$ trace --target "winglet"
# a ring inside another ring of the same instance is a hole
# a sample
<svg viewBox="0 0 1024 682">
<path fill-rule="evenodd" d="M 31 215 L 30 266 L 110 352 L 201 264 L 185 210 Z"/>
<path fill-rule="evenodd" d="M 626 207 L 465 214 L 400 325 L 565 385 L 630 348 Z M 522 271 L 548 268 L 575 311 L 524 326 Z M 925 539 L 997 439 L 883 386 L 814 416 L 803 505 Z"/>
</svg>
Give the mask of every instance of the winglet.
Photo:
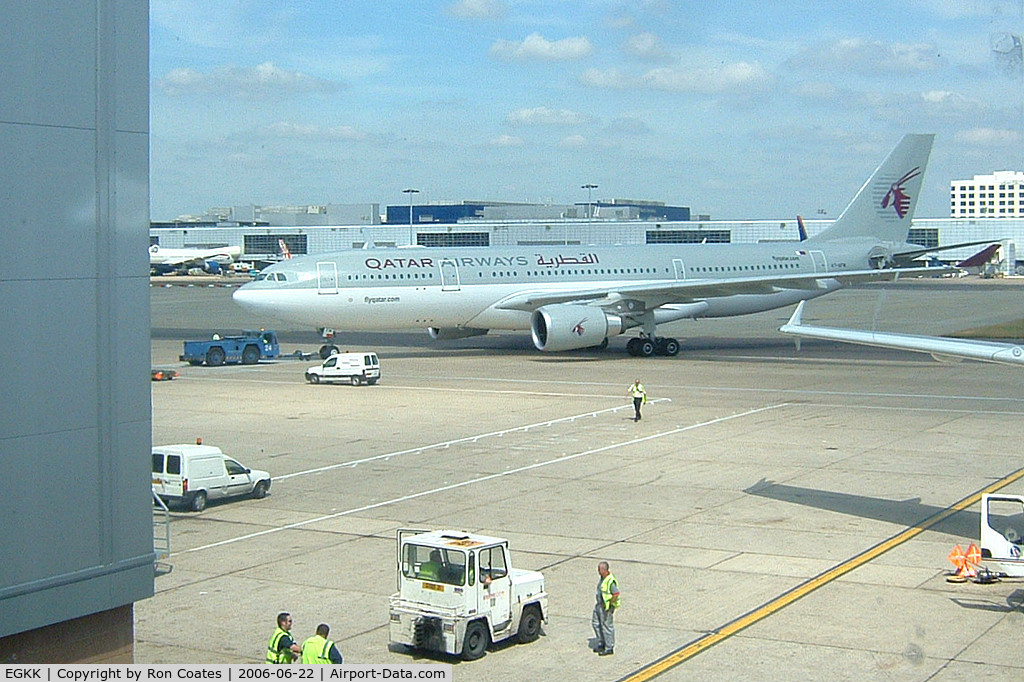
<svg viewBox="0 0 1024 682">
<path fill-rule="evenodd" d="M 788 327 L 800 326 L 802 323 L 802 315 L 806 301 L 800 301 L 787 324 L 780 328 L 780 331 L 786 331 Z M 801 349 L 801 337 L 798 335 L 794 335 L 795 348 L 798 353 Z"/>
<path fill-rule="evenodd" d="M 797 221 L 799 240 L 802 242 L 808 240 L 808 234 L 806 230 L 802 216 L 797 215 Z"/>
<path fill-rule="evenodd" d="M 800 301 L 797 306 L 792 315 L 787 325 L 798 325 L 802 324 L 802 315 L 806 301 Z"/>
</svg>

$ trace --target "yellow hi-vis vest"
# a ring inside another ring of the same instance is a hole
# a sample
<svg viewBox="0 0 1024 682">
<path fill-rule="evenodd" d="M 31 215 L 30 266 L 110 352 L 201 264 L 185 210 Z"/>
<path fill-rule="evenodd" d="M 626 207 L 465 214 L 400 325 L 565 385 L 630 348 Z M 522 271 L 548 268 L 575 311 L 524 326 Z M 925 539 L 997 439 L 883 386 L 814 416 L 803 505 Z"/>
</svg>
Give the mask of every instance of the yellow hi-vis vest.
<svg viewBox="0 0 1024 682">
<path fill-rule="evenodd" d="M 289 664 L 293 662 L 293 653 L 290 648 L 282 651 L 278 650 L 282 637 L 289 635 L 287 631 L 277 627 L 268 643 L 266 661 L 269 664 Z"/>
<path fill-rule="evenodd" d="M 330 664 L 329 652 L 334 643 L 319 635 L 315 635 L 303 641 L 302 648 L 301 664 Z"/>
<path fill-rule="evenodd" d="M 600 584 L 600 591 L 604 608 L 606 611 L 610 608 L 613 595 L 611 588 L 613 584 L 617 584 L 616 577 L 610 573 L 603 578 Z M 621 606 L 621 594 L 616 604 L 616 607 Z"/>
<path fill-rule="evenodd" d="M 642 402 L 646 403 L 646 394 L 644 386 L 641 384 L 634 384 L 630 386 L 630 393 L 632 398 L 641 398 Z"/>
</svg>

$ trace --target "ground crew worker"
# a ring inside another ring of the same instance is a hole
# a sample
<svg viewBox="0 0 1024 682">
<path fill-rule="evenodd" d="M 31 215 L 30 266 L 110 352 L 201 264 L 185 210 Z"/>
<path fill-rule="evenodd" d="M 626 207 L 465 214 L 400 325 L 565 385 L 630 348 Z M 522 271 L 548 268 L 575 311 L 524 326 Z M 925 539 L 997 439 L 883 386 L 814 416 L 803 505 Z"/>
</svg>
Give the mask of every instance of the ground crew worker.
<svg viewBox="0 0 1024 682">
<path fill-rule="evenodd" d="M 283 612 L 277 615 L 277 626 L 267 645 L 266 662 L 270 664 L 291 664 L 301 655 L 302 650 L 292 637 L 290 633 L 293 620 L 289 613 Z"/>
<path fill-rule="evenodd" d="M 628 389 L 626 397 L 632 397 L 635 413 L 634 422 L 641 420 L 641 407 L 647 400 L 645 388 L 638 378 Z"/>
<path fill-rule="evenodd" d="M 598 564 L 599 582 L 597 588 L 596 602 L 592 617 L 592 624 L 597 640 L 598 645 L 595 652 L 602 656 L 613 654 L 615 643 L 614 620 L 613 616 L 620 603 L 620 593 L 615 576 L 610 573 L 608 562 L 602 561 Z"/>
<path fill-rule="evenodd" d="M 301 664 L 341 664 L 343 660 L 333 641 L 327 639 L 330 629 L 327 624 L 319 624 L 316 630 L 316 634 L 305 640 L 302 645 Z"/>
</svg>

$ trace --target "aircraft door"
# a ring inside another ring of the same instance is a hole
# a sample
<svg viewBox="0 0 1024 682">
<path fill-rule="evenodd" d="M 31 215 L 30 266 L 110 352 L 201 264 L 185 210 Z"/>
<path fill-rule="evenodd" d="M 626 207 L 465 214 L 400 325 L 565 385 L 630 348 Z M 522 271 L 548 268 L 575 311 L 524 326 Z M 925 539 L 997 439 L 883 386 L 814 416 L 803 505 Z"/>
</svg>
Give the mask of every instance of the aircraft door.
<svg viewBox="0 0 1024 682">
<path fill-rule="evenodd" d="M 439 268 L 441 280 L 441 291 L 460 291 L 460 283 L 457 265 L 454 260 L 445 258 L 440 260 L 439 264 Z"/>
<path fill-rule="evenodd" d="M 337 264 L 334 262 L 317 262 L 318 289 L 318 294 L 338 294 Z"/>
<path fill-rule="evenodd" d="M 686 276 L 685 267 L 683 261 L 680 259 L 673 259 L 672 262 L 676 280 L 685 280 Z"/>
<path fill-rule="evenodd" d="M 817 250 L 819 251 L 810 251 L 809 254 L 811 257 L 815 272 L 827 272 L 828 270 L 827 262 L 823 251 Z"/>
</svg>

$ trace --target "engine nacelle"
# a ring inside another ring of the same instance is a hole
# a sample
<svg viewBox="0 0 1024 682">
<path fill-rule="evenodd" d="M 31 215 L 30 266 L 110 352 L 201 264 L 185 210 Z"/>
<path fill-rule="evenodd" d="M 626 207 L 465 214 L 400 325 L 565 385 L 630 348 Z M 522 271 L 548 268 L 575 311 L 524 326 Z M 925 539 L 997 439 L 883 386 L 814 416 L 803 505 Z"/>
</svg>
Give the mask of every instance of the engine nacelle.
<svg viewBox="0 0 1024 682">
<path fill-rule="evenodd" d="M 450 340 L 478 336 L 487 334 L 489 330 L 485 329 L 471 328 L 441 328 L 429 327 L 427 331 L 432 339 L 437 340 Z"/>
<path fill-rule="evenodd" d="M 597 307 L 584 305 L 558 304 L 541 307 L 534 311 L 531 317 L 531 329 L 534 345 L 538 350 L 555 352 L 597 346 L 610 336 L 621 334 L 626 329 L 622 320 L 619 316 L 609 314 Z"/>
</svg>

